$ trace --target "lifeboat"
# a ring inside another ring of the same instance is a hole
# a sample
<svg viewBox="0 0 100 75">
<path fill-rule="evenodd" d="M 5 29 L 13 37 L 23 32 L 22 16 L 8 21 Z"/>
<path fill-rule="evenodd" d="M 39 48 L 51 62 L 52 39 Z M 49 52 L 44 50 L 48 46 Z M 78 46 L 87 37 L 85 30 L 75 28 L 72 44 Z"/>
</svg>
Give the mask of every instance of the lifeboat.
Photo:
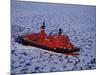
<svg viewBox="0 0 100 75">
<path fill-rule="evenodd" d="M 81 49 L 71 43 L 69 38 L 68 35 L 64 35 L 62 30 L 60 27 L 59 32 L 58 34 L 51 35 L 47 35 L 45 31 L 45 23 L 43 23 L 43 24 L 40 28 L 40 32 L 38 33 L 34 33 L 30 34 L 32 33 L 26 35 L 18 36 L 18 38 L 16 38 L 16 41 L 22 44 L 27 46 L 28 45 L 43 49 L 44 50 L 52 51 L 53 52 L 65 54 L 70 55 L 79 55 L 80 50 Z"/>
</svg>

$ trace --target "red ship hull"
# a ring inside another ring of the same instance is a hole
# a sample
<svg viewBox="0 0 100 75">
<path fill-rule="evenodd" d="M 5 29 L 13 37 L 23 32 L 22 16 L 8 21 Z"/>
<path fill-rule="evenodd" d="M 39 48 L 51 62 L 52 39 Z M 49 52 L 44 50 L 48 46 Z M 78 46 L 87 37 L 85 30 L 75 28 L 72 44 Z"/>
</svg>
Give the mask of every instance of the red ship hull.
<svg viewBox="0 0 100 75">
<path fill-rule="evenodd" d="M 16 41 L 25 45 L 29 45 L 40 48 L 46 50 L 58 53 L 66 54 L 71 55 L 79 55 L 79 53 L 80 49 L 71 43 L 70 42 L 69 38 L 67 37 L 69 36 L 63 35 L 50 35 L 45 37 L 45 38 L 41 36 L 37 33 L 38 34 L 31 34 L 20 36 L 16 39 Z"/>
</svg>

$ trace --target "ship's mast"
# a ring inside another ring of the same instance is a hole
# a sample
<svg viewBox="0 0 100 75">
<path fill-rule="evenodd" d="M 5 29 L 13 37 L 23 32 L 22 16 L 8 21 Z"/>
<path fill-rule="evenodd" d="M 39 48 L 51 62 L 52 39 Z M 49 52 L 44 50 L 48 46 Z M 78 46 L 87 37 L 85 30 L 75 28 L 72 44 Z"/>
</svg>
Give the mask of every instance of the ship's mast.
<svg viewBox="0 0 100 75">
<path fill-rule="evenodd" d="M 60 35 L 64 32 L 63 31 L 60 27 L 59 30 L 58 34 Z"/>
</svg>

